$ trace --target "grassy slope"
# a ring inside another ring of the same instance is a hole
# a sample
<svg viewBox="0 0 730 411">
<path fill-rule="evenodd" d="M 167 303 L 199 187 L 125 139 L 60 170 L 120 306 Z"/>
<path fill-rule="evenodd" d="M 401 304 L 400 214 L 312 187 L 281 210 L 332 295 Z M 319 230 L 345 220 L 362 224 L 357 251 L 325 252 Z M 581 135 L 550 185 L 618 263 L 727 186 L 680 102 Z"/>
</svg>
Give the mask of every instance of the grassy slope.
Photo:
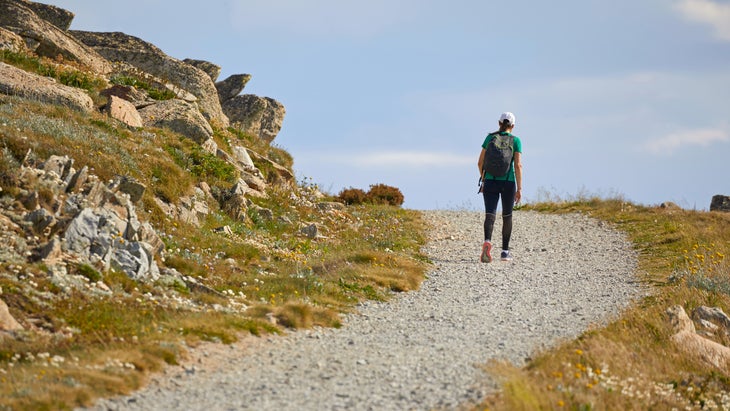
<svg viewBox="0 0 730 411">
<path fill-rule="evenodd" d="M 136 210 L 142 221 L 150 221 L 167 245 L 162 266 L 173 267 L 217 292 L 189 288 L 182 284 L 140 284 L 115 271 L 97 273 L 92 267 L 70 264 L 70 272 L 95 280 L 100 279 L 115 292 L 113 297 L 93 296 L 78 292 L 65 293 L 51 282 L 45 265 L 38 263 L 13 264 L 0 262 L 0 297 L 6 302 L 12 315 L 31 331 L 21 333 L 18 338 L 0 338 L 0 409 L 66 409 L 89 404 L 95 397 L 121 394 L 139 387 L 151 372 L 159 371 L 165 363 L 174 364 L 186 355 L 184 347 L 203 341 L 232 342 L 242 333 L 277 333 L 289 327 L 339 326 L 339 315 L 365 299 L 386 299 L 394 292 L 418 288 L 427 265 L 419 249 L 425 240 L 420 216 L 415 212 L 387 206 L 352 206 L 343 211 L 324 211 L 314 205 L 319 200 L 316 187 L 302 183 L 292 187 L 271 184 L 265 199 L 253 199 L 259 206 L 271 209 L 275 218 L 268 220 L 252 210 L 245 221 L 235 221 L 211 204 L 212 212 L 199 229 L 171 219 L 156 206 L 154 195 L 171 202 L 191 193 L 195 184 L 206 181 L 214 193 L 227 189 L 236 179 L 235 170 L 181 136 L 162 130 L 131 130 L 100 114 L 85 115 L 60 108 L 3 96 L 0 100 L 0 204 L 5 211 L 18 205 L 14 198 L 23 194 L 16 178 L 20 160 L 42 162 L 51 154 L 74 157 L 76 169 L 87 166 L 105 182 L 117 175 L 130 175 L 149 187 Z M 287 152 L 231 130 L 216 130 L 216 142 L 226 151 L 233 144 L 249 147 L 290 167 L 293 161 Z M 316 223 L 322 236 L 312 240 L 298 233 L 301 225 Z M 226 224 L 235 233 L 231 238 L 213 230 Z"/>
<path fill-rule="evenodd" d="M 651 288 L 651 295 L 641 299 L 608 326 L 588 331 L 576 340 L 539 355 L 522 370 L 506 364 L 490 364 L 491 369 L 501 376 L 504 391 L 488 400 L 480 408 L 503 410 L 525 409 L 624 410 L 666 409 L 730 404 L 730 382 L 728 370 L 717 369 L 679 351 L 669 340 L 672 332 L 665 314 L 667 307 L 681 304 L 688 312 L 701 305 L 721 307 L 727 313 L 730 308 L 730 266 L 724 256 L 730 252 L 730 213 L 687 211 L 674 208 L 657 208 L 639 206 L 620 200 L 582 199 L 575 201 L 530 205 L 531 209 L 547 212 L 581 212 L 609 222 L 626 233 L 639 253 L 639 278 Z M 726 335 L 714 335 L 713 339 L 726 344 L 730 341 Z"/>
</svg>

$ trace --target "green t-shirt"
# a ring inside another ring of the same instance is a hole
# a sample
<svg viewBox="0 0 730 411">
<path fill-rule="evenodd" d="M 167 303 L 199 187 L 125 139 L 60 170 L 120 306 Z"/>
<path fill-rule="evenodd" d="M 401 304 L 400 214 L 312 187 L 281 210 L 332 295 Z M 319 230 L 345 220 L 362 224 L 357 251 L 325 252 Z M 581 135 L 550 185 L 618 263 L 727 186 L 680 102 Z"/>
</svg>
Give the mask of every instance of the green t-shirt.
<svg viewBox="0 0 730 411">
<path fill-rule="evenodd" d="M 508 172 L 505 176 L 499 177 L 495 177 L 485 172 L 484 179 L 493 180 L 500 180 L 515 181 L 514 162 L 514 157 L 509 168 Z M 484 143 L 482 144 L 482 148 L 486 149 L 490 141 L 498 134 L 503 136 L 511 134 L 507 132 L 496 132 L 494 133 L 490 133 L 485 139 Z M 514 153 L 522 153 L 521 141 L 519 137 L 512 135 L 514 139 L 513 138 L 514 149 Z"/>
</svg>

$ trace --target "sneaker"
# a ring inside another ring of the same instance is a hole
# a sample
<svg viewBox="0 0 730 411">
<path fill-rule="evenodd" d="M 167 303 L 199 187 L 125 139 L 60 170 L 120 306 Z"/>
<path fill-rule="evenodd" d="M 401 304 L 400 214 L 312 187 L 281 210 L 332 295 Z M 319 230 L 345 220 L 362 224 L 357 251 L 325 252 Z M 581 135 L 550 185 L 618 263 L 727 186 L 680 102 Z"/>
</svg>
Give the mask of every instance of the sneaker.
<svg viewBox="0 0 730 411">
<path fill-rule="evenodd" d="M 481 262 L 484 263 L 489 263 L 492 261 L 491 252 L 492 246 L 491 242 L 487 241 L 486 240 L 483 244 L 482 251 L 480 258 Z"/>
<path fill-rule="evenodd" d="M 514 259 L 509 251 L 510 250 L 502 250 L 501 255 L 500 257 L 501 261 L 511 261 Z"/>
</svg>

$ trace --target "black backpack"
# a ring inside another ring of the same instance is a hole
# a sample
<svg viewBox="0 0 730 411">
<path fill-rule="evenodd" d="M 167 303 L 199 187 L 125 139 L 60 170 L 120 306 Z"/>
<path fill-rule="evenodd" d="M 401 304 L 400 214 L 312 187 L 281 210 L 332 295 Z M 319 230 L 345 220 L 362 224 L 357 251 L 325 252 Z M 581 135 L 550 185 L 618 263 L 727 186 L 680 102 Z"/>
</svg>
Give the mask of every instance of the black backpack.
<svg viewBox="0 0 730 411">
<path fill-rule="evenodd" d="M 494 133 L 492 138 L 485 150 L 485 154 L 482 166 L 482 171 L 488 173 L 494 177 L 503 177 L 507 175 L 513 158 L 514 150 L 514 136 L 507 134 L 503 135 L 499 133 Z"/>
</svg>

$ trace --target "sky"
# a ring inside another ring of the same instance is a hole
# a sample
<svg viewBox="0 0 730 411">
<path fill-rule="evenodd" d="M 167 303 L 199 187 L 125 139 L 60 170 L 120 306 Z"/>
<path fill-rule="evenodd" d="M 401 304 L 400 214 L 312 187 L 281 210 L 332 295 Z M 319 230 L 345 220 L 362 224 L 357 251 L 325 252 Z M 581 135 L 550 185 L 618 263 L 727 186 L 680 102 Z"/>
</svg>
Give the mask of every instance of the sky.
<svg viewBox="0 0 730 411">
<path fill-rule="evenodd" d="M 233 74 L 249 73 L 253 77 L 242 93 L 274 98 L 286 106 L 287 115 L 274 143 L 293 154 L 296 177 L 335 195 L 347 187 L 368 190 L 370 185 L 382 183 L 400 188 L 405 197 L 404 207 L 415 209 L 483 209 L 483 201 L 477 193 L 477 161 L 485 136 L 496 129 L 499 115 L 506 110 L 516 114 L 515 134 L 523 141 L 523 202 L 586 196 L 621 197 L 638 204 L 656 205 L 669 200 L 687 209 L 708 210 L 713 194 L 730 195 L 730 0 L 561 0 L 550 2 L 531 0 L 245 0 L 172 1 L 152 0 L 99 1 L 77 0 L 47 0 L 76 14 L 71 29 L 95 31 L 120 31 L 151 42 L 172 57 L 208 60 L 222 67 L 219 81 Z"/>
</svg>

